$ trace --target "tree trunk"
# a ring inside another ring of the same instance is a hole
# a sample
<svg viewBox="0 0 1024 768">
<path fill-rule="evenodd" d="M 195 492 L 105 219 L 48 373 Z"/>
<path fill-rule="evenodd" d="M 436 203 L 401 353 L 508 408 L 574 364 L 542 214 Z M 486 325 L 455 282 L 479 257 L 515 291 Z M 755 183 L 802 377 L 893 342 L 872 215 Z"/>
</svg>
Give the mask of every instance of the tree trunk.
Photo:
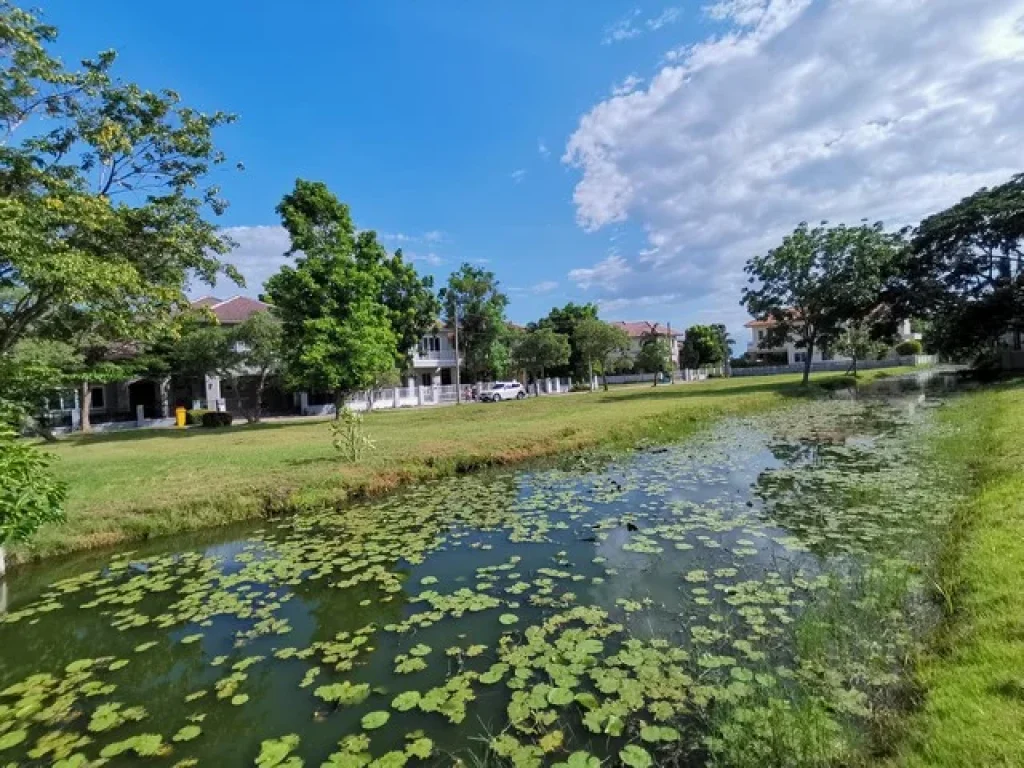
<svg viewBox="0 0 1024 768">
<path fill-rule="evenodd" d="M 6 555 L 4 546 L 0 543 L 0 583 L 2 583 L 4 579 L 6 571 L 6 560 L 5 562 Z"/>
<path fill-rule="evenodd" d="M 268 374 L 265 370 L 260 375 L 256 390 L 256 400 L 252 421 L 254 423 L 259 423 L 261 419 L 262 404 L 262 400 L 265 389 L 266 381 Z"/>
<path fill-rule="evenodd" d="M 809 342 L 806 347 L 807 352 L 806 353 L 802 383 L 806 387 L 809 382 L 809 378 L 811 370 L 814 346 L 813 342 Z"/>
<path fill-rule="evenodd" d="M 588 368 L 589 372 L 588 389 L 593 392 L 594 384 L 594 375 L 593 362 L 588 357 Z"/>
<path fill-rule="evenodd" d="M 91 388 L 88 381 L 82 381 L 80 387 L 80 429 L 83 433 L 87 433 L 91 431 L 90 411 L 91 399 Z"/>
<path fill-rule="evenodd" d="M 609 389 L 607 378 L 607 364 L 605 361 L 602 365 L 602 378 L 603 388 L 606 393 Z"/>
<path fill-rule="evenodd" d="M 345 405 L 345 393 L 341 390 L 335 390 L 334 395 L 334 399 L 335 411 L 334 418 L 336 421 L 340 420 L 341 412 Z"/>
</svg>

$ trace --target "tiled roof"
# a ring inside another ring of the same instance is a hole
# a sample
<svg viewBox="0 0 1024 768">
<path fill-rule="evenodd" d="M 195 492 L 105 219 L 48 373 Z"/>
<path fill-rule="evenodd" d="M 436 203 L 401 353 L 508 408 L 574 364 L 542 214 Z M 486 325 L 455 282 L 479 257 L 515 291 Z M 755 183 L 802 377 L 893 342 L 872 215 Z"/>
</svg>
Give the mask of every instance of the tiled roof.
<svg viewBox="0 0 1024 768">
<path fill-rule="evenodd" d="M 236 296 L 226 300 L 218 300 L 214 297 L 204 297 L 192 302 L 192 307 L 209 309 L 217 318 L 221 325 L 235 325 L 243 323 L 256 313 L 266 311 L 271 308 L 270 304 L 254 299 L 242 296 Z"/>
<path fill-rule="evenodd" d="M 611 325 L 619 327 L 626 331 L 627 335 L 632 338 L 641 338 L 652 333 L 663 335 L 667 333 L 666 329 L 662 327 L 657 323 L 652 323 L 648 321 L 637 321 L 633 322 L 621 321 L 613 321 Z"/>
</svg>

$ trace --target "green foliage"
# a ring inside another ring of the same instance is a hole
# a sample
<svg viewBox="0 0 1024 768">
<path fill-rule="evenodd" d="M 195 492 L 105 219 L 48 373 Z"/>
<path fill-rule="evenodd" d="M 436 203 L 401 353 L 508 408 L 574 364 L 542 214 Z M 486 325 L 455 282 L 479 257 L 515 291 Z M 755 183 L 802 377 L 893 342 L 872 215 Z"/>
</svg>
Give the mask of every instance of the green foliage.
<svg viewBox="0 0 1024 768">
<path fill-rule="evenodd" d="M 665 338 L 653 334 L 644 339 L 635 361 L 635 367 L 643 372 L 661 374 L 671 372 L 671 364 L 669 344 Z"/>
<path fill-rule="evenodd" d="M 343 461 L 350 463 L 357 463 L 369 451 L 374 451 L 376 447 L 373 441 L 366 433 L 362 415 L 345 406 L 340 412 L 339 416 L 330 426 L 332 438 L 332 444 Z"/>
<path fill-rule="evenodd" d="M 808 379 L 814 350 L 832 346 L 842 334 L 846 323 L 865 319 L 882 301 L 884 287 L 898 267 L 903 245 L 901 236 L 886 233 L 880 224 L 853 227 L 821 225 L 813 228 L 802 222 L 775 250 L 749 260 L 745 268 L 750 286 L 743 291 L 742 302 L 751 315 L 758 318 L 770 318 L 774 321 L 764 342 L 767 347 L 781 346 L 790 338 L 805 354 L 804 384 Z"/>
<path fill-rule="evenodd" d="M 616 363 L 627 355 L 630 347 L 630 341 L 626 332 L 620 327 L 611 325 L 593 317 L 585 317 L 576 324 L 573 334 L 573 343 L 585 364 L 591 376 L 594 364 L 599 365 L 602 373 L 606 376 Z M 605 389 L 607 389 L 607 382 L 605 378 Z"/>
<path fill-rule="evenodd" d="M 201 415 L 201 426 L 208 428 L 229 427 L 233 422 L 233 416 L 230 412 L 206 411 Z"/>
<path fill-rule="evenodd" d="M 396 368 L 406 366 L 409 352 L 434 321 L 436 306 L 429 277 L 420 279 L 399 252 L 390 257 L 371 231 L 356 232 L 347 208 L 322 183 L 297 180 L 294 190 L 283 198 L 277 209 L 291 238 L 291 254 L 301 253 L 294 267 L 286 266 L 266 283 L 267 294 L 281 323 L 286 375 L 297 386 L 335 393 L 336 415 L 340 413 L 345 397 L 353 392 L 368 389 Z"/>
<path fill-rule="evenodd" d="M 895 347 L 895 351 L 902 356 L 909 356 L 920 355 L 923 350 L 922 343 L 916 339 L 908 339 L 901 342 Z"/>
<path fill-rule="evenodd" d="M 577 343 L 577 328 L 584 320 L 597 320 L 598 307 L 591 303 L 579 305 L 571 302 L 560 308 L 556 307 L 536 323 L 536 328 L 548 328 L 569 338 L 570 344 L 570 355 L 568 364 L 553 367 L 547 372 L 551 375 L 570 376 L 577 380 L 585 379 L 590 373 L 590 361 L 596 358 L 592 355 L 589 360 Z"/>
<path fill-rule="evenodd" d="M 68 370 L 78 367 L 81 361 L 73 347 L 63 342 L 55 340 L 26 338 L 16 344 L 8 353 L 0 355 L 0 422 L 6 422 L 18 429 L 25 428 L 47 434 L 45 415 L 48 399 L 56 392 L 74 383 L 68 378 Z"/>
<path fill-rule="evenodd" d="M 512 357 L 518 367 L 531 376 L 542 377 L 551 369 L 568 364 L 570 359 L 570 345 L 568 337 L 549 328 L 542 327 L 524 333 L 518 338 L 512 351 Z"/>
<path fill-rule="evenodd" d="M 188 409 L 186 412 L 186 424 L 192 426 L 202 426 L 204 415 L 210 412 L 209 409 Z"/>
<path fill-rule="evenodd" d="M 727 335 L 723 326 L 703 325 L 694 325 L 686 330 L 684 344 L 680 354 L 680 366 L 686 368 L 695 369 L 707 366 L 717 366 L 724 362 L 727 357 L 729 350 L 726 341 Z"/>
<path fill-rule="evenodd" d="M 15 431 L 0 425 L 0 548 L 11 541 L 24 541 L 45 523 L 63 521 L 64 512 L 63 508 L 66 492 L 65 486 L 54 479 L 50 471 L 51 458 L 17 436 Z M 2 557 L 0 557 L 0 571 L 2 571 Z"/>
<path fill-rule="evenodd" d="M 982 189 L 947 209 L 924 219 L 915 232 L 904 274 L 897 282 L 895 292 L 905 315 L 920 316 L 931 325 L 927 338 L 930 348 L 952 357 L 969 359 L 994 346 L 1010 327 L 1024 324 L 1024 177 L 1023 173 L 996 187 Z"/>
<path fill-rule="evenodd" d="M 857 362 L 884 354 L 887 345 L 874 339 L 865 321 L 853 321 L 848 324 L 836 342 L 835 350 L 839 353 L 852 359 L 852 367 L 855 377 L 857 374 Z"/>
<path fill-rule="evenodd" d="M 499 283 L 494 273 L 464 262 L 459 270 L 450 275 L 447 286 L 440 291 L 440 300 L 447 327 L 453 328 L 458 321 L 460 353 L 467 376 L 471 380 L 482 380 L 501 373 L 500 366 L 506 362 L 508 328 L 504 317 L 509 298 L 499 289 Z"/>
</svg>

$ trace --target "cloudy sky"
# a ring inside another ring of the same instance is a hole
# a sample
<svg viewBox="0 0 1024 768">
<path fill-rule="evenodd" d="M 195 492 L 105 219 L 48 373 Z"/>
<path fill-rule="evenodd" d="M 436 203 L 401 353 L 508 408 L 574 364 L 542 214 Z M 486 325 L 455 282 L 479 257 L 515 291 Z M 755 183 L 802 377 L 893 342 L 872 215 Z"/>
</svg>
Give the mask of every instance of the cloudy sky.
<svg viewBox="0 0 1024 768">
<path fill-rule="evenodd" d="M 217 292 L 258 294 L 263 280 L 280 267 L 288 244 L 272 209 L 297 176 L 324 180 L 351 206 L 358 227 L 372 228 L 440 282 L 464 260 L 494 269 L 512 299 L 510 315 L 522 323 L 565 301 L 599 301 L 605 318 L 728 323 L 736 335 L 746 317 L 738 304 L 745 259 L 768 248 L 802 220 L 881 220 L 894 227 L 909 224 L 977 189 L 1024 170 L 1024 0 L 723 0 L 701 3 L 542 2 L 494 3 L 429 2 L 320 3 L 182 2 L 173 18 L 156 9 L 126 15 L 119 0 L 46 3 L 47 17 L 64 31 L 63 50 L 68 59 L 110 46 L 121 50 L 123 74 L 150 87 L 171 86 L 196 106 L 237 111 L 241 120 L 223 135 L 224 148 L 247 169 L 218 179 L 233 204 L 223 223 L 239 246 L 231 259 L 248 278 L 244 290 L 218 285 Z"/>
</svg>

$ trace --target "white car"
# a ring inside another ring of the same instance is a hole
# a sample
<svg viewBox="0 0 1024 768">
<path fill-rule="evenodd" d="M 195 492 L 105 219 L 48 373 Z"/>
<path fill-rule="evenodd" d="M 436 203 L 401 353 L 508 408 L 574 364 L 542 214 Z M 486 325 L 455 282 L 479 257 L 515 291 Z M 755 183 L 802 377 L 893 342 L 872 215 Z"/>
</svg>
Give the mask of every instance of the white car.
<svg viewBox="0 0 1024 768">
<path fill-rule="evenodd" d="M 525 390 L 519 382 L 496 382 L 489 387 L 480 392 L 479 399 L 483 402 L 498 402 L 504 400 L 518 399 L 521 400 L 527 397 Z"/>
</svg>

